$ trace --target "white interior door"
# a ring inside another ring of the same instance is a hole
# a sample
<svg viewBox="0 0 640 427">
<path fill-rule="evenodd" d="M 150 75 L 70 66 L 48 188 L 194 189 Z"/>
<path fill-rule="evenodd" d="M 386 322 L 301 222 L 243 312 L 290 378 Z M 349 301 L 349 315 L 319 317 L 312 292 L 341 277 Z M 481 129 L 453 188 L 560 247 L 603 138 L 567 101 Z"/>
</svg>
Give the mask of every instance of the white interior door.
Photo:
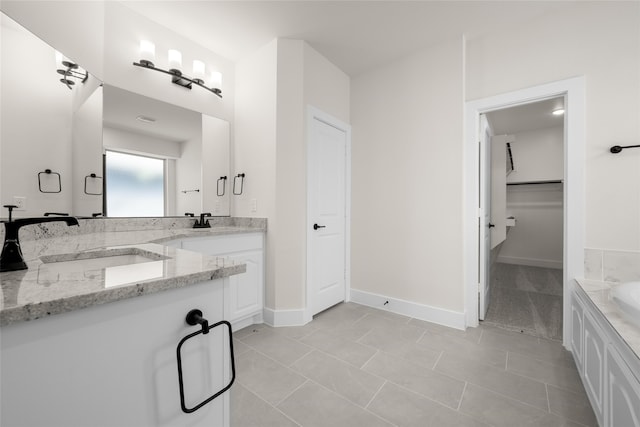
<svg viewBox="0 0 640 427">
<path fill-rule="evenodd" d="M 510 135 L 491 136 L 491 223 L 495 226 L 491 228 L 491 249 L 493 249 L 505 240 L 507 231 L 506 220 L 507 215 L 506 208 L 506 195 L 507 187 L 506 182 L 507 149 L 506 147 L 507 141 L 513 141 L 514 137 Z"/>
<path fill-rule="evenodd" d="M 479 219 L 478 223 L 479 227 L 479 305 L 479 319 L 484 320 L 489 305 L 490 297 L 490 263 L 491 237 L 490 228 L 494 225 L 490 223 L 491 213 L 491 137 L 489 125 L 485 115 L 481 115 L 480 120 L 480 142 L 479 146 L 480 154 L 480 180 Z"/>
<path fill-rule="evenodd" d="M 308 126 L 310 126 L 308 152 L 308 214 L 307 219 L 309 244 L 308 249 L 308 302 L 311 308 L 311 316 L 346 299 L 346 185 L 347 142 L 348 136 L 346 129 L 341 129 L 313 115 Z"/>
</svg>

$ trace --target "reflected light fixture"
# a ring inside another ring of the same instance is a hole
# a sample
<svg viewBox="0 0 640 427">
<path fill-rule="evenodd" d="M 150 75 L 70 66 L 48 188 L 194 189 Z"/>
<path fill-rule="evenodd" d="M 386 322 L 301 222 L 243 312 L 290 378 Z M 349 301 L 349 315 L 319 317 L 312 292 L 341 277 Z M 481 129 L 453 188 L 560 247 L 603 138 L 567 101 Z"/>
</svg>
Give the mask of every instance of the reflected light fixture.
<svg viewBox="0 0 640 427">
<path fill-rule="evenodd" d="M 197 60 L 193 60 L 193 78 L 187 76 L 181 71 L 182 65 L 182 56 L 180 51 L 173 49 L 168 50 L 168 60 L 169 70 L 165 70 L 154 65 L 155 55 L 155 45 L 151 42 L 143 39 L 140 43 L 139 53 L 142 59 L 138 62 L 134 62 L 132 65 L 161 72 L 172 76 L 171 82 L 191 90 L 194 85 L 201 87 L 209 91 L 222 98 L 221 81 L 222 77 L 219 72 L 212 72 L 211 87 L 206 86 L 204 81 L 205 73 L 205 66 L 204 62 Z"/>
<path fill-rule="evenodd" d="M 59 51 L 55 51 L 57 73 L 63 76 L 60 80 L 60 82 L 66 85 L 71 90 L 73 85 L 75 85 L 75 81 L 70 79 L 76 79 L 83 83 L 85 83 L 88 78 L 88 72 L 80 67 L 75 63 L 71 62 L 68 58 L 64 57 Z"/>
<path fill-rule="evenodd" d="M 565 112 L 564 108 L 558 108 L 554 110 L 553 109 L 552 114 L 556 116 L 563 115 Z"/>
</svg>

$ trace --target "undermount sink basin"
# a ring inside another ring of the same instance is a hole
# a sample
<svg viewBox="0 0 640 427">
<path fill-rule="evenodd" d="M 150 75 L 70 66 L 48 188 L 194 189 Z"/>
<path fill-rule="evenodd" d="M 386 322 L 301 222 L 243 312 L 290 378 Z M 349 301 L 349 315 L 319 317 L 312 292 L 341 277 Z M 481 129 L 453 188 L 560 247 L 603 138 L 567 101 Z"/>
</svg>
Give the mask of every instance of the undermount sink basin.
<svg viewBox="0 0 640 427">
<path fill-rule="evenodd" d="M 137 248 L 121 248 L 98 251 L 74 253 L 68 254 L 44 256 L 40 258 L 44 264 L 39 268 L 40 272 L 45 271 L 49 273 L 70 273 L 104 269 L 121 266 L 126 266 L 157 261 L 162 260 L 167 258 L 160 255 Z"/>
<path fill-rule="evenodd" d="M 635 324 L 640 328 L 640 281 L 634 281 L 621 284 L 613 287 L 610 293 L 610 298 L 618 307 L 622 311 L 626 318 Z"/>
</svg>

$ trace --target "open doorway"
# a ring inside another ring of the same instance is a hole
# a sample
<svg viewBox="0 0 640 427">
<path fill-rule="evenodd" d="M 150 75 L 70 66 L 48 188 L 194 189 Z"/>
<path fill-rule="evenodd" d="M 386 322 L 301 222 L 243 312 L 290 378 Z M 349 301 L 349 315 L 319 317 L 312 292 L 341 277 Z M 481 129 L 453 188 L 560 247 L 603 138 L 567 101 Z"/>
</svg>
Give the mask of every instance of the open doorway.
<svg viewBox="0 0 640 427">
<path fill-rule="evenodd" d="M 478 133 L 481 114 L 497 110 L 563 96 L 567 112 L 565 116 L 564 177 L 563 185 L 564 201 L 564 212 L 563 233 L 564 237 L 563 260 L 563 314 L 564 318 L 563 345 L 568 349 L 570 345 L 571 300 L 570 296 L 574 285 L 574 278 L 582 277 L 584 273 L 584 257 L 585 239 L 584 235 L 585 215 L 584 187 L 585 93 L 585 78 L 580 76 L 470 101 L 465 104 L 464 186 L 465 214 L 464 226 L 465 306 L 465 327 L 475 327 L 479 325 L 479 297 L 482 290 L 479 271 L 484 258 L 480 258 L 479 208 L 480 168 L 478 141 Z"/>
<path fill-rule="evenodd" d="M 564 117 L 564 96 L 492 111 L 484 114 L 490 136 L 487 146 L 489 159 L 484 164 L 488 199 L 487 206 L 490 217 L 486 236 L 491 240 L 485 255 L 487 288 L 485 306 L 486 312 L 480 311 L 480 318 L 487 324 L 548 339 L 562 340 L 563 324 L 563 286 L 564 154 L 565 140 Z"/>
</svg>

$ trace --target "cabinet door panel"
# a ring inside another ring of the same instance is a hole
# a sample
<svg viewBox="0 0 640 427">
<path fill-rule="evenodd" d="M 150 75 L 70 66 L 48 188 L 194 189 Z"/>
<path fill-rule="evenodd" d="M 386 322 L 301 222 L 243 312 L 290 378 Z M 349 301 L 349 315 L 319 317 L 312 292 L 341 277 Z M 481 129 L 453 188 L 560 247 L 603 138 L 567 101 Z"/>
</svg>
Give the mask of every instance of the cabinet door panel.
<svg viewBox="0 0 640 427">
<path fill-rule="evenodd" d="M 235 276 L 230 282 L 230 319 L 236 319 L 245 316 L 261 312 L 263 304 L 263 259 L 262 252 L 258 251 L 253 251 L 231 256 L 230 259 L 246 263 L 246 272 Z"/>
<path fill-rule="evenodd" d="M 582 374 L 583 370 L 583 336 L 584 332 L 583 315 L 584 310 L 581 302 L 575 293 L 572 295 L 571 310 L 572 321 L 571 328 L 571 349 L 578 369 Z"/>
<path fill-rule="evenodd" d="M 604 377 L 605 359 L 605 342 L 604 335 L 589 312 L 585 312 L 583 317 L 584 321 L 584 344 L 583 363 L 585 388 L 589 397 L 599 424 L 603 425 L 605 394 Z"/>
<path fill-rule="evenodd" d="M 610 427 L 640 427 L 640 387 L 638 382 L 624 362 L 618 354 L 616 350 L 609 347 L 607 351 L 607 373 L 608 393 L 609 397 L 607 415 L 607 421 L 606 425 Z"/>
</svg>

